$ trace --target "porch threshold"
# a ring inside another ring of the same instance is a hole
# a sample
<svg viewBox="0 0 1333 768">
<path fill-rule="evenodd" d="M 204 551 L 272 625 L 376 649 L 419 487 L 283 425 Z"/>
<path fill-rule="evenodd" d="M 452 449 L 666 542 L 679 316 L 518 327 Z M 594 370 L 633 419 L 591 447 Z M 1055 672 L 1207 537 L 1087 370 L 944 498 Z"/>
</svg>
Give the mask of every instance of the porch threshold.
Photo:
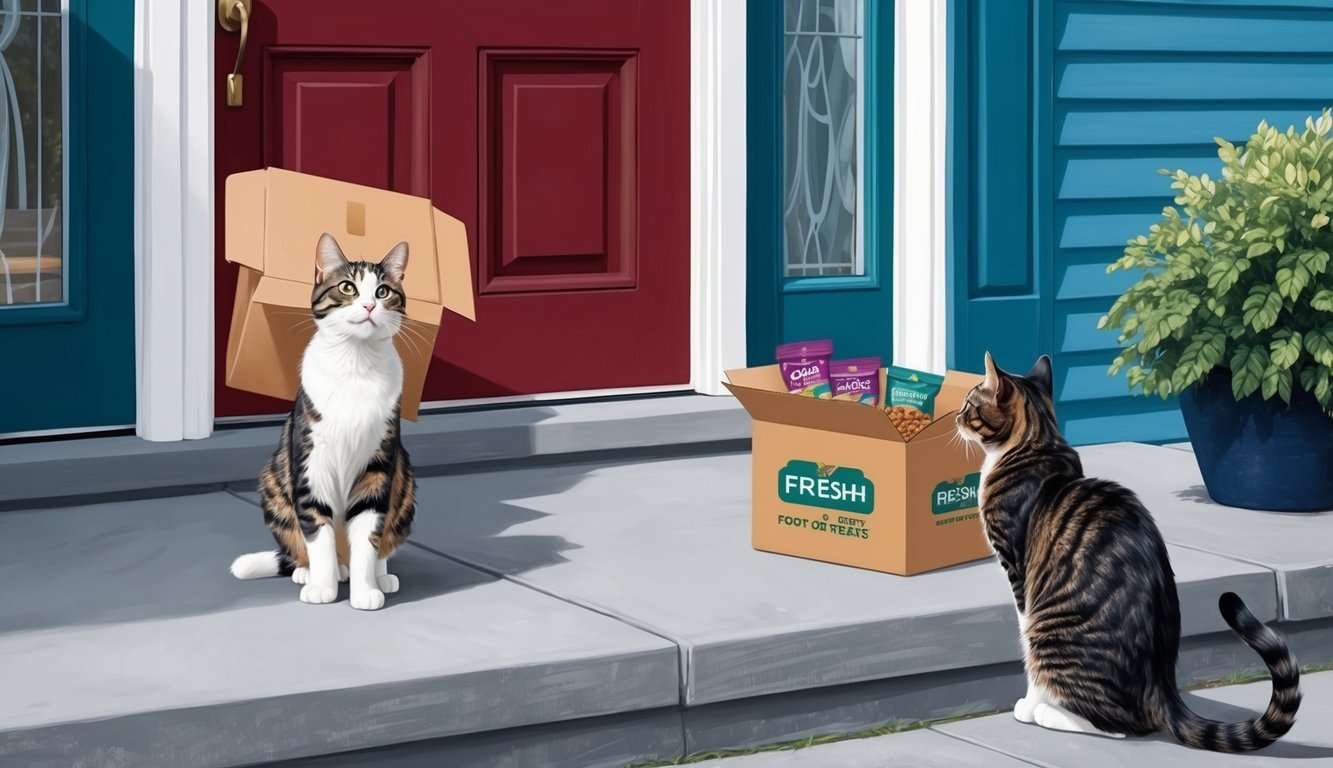
<svg viewBox="0 0 1333 768">
<path fill-rule="evenodd" d="M 404 442 L 419 473 L 426 476 L 483 465 L 538 459 L 556 460 L 618 455 L 630 457 L 654 453 L 688 453 L 698 449 L 745 449 L 750 435 L 750 418 L 733 398 L 694 394 L 574 403 L 550 403 L 459 412 L 424 413 L 417 422 L 403 421 Z M 279 424 L 220 429 L 206 439 L 177 442 L 150 442 L 134 436 L 99 437 L 0 446 L 0 510 L 75 502 L 83 498 L 128 498 L 158 496 L 180 491 L 217 489 L 226 484 L 254 482 L 263 464 L 278 443 Z"/>
</svg>

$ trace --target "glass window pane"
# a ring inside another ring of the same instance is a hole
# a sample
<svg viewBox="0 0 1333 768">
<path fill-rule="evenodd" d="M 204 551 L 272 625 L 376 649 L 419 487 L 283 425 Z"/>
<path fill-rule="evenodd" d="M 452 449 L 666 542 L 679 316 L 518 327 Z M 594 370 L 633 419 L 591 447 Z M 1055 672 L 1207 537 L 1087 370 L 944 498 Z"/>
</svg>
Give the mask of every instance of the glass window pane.
<svg viewBox="0 0 1333 768">
<path fill-rule="evenodd" d="M 785 0 L 784 67 L 784 274 L 789 277 L 864 275 L 864 262 L 861 250 L 861 140 L 863 68 L 861 0 Z"/>
<path fill-rule="evenodd" d="M 784 28 L 788 31 L 856 35 L 860 34 L 859 23 L 859 13 L 862 0 L 785 0 L 784 11 Z"/>
<path fill-rule="evenodd" d="M 65 300 L 62 197 L 63 189 L 63 19 L 57 4 L 54 11 L 38 10 L 38 3 L 19 4 L 16 0 L 0 0 L 0 308 L 37 303 L 59 303 Z"/>
</svg>

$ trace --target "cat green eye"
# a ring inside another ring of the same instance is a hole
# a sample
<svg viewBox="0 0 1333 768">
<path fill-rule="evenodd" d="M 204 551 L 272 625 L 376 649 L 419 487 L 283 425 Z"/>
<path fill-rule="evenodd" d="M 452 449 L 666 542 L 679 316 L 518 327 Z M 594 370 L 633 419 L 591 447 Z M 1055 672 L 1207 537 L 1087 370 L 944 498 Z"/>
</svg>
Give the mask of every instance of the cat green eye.
<svg viewBox="0 0 1333 768">
<path fill-rule="evenodd" d="M 388 297 L 390 293 L 390 289 L 384 285 L 380 285 L 377 289 L 375 295 L 377 299 L 384 299 Z"/>
<path fill-rule="evenodd" d="M 341 293 L 345 295 L 355 295 L 356 291 L 355 285 L 350 281 L 342 281 L 338 286 Z"/>
</svg>

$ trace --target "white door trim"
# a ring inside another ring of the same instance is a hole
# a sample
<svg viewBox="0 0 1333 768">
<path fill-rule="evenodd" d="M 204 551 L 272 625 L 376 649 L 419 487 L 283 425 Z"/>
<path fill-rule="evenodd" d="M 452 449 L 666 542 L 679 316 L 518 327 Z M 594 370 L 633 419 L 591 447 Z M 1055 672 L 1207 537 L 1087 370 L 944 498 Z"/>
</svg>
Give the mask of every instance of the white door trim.
<svg viewBox="0 0 1333 768">
<path fill-rule="evenodd" d="M 725 396 L 724 370 L 746 366 L 747 162 L 746 3 L 735 0 L 691 0 L 691 249 L 692 253 L 691 382 L 696 392 Z"/>
<path fill-rule="evenodd" d="M 207 437 L 213 429 L 214 316 L 213 287 L 214 234 L 213 102 L 218 76 L 213 63 L 215 4 L 204 0 L 135 0 L 135 82 L 136 432 L 145 440 L 166 441 Z M 725 369 L 745 366 L 745 4 L 736 0 L 691 0 L 691 387 L 705 394 L 726 394 L 720 383 Z"/>
<path fill-rule="evenodd" d="M 207 437 L 213 428 L 213 88 L 213 4 L 203 1 L 135 0 L 135 116 L 136 432 L 146 440 L 164 441 Z"/>
<path fill-rule="evenodd" d="M 947 144 L 947 0 L 895 0 L 894 230 L 893 327 L 895 361 L 900 365 L 942 373 L 947 365 L 947 263 L 946 212 L 947 170 L 945 161 Z"/>
</svg>

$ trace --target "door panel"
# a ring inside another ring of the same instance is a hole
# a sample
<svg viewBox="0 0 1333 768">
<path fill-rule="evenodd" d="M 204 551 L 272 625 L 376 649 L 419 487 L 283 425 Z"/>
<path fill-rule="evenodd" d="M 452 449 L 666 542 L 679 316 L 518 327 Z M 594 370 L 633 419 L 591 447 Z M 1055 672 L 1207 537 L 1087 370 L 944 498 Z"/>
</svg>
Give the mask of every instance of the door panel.
<svg viewBox="0 0 1333 768">
<path fill-rule="evenodd" d="M 892 360 L 893 168 L 893 4 L 868 0 L 839 2 L 750 0 L 747 7 L 748 167 L 747 339 L 749 365 L 772 363 L 778 343 L 831 337 L 837 358 L 873 355 Z"/>
<path fill-rule="evenodd" d="M 427 381 L 424 401 L 689 382 L 689 25 L 687 0 L 628 2 L 619 0 L 456 2 L 405 0 L 383 14 L 348 0 L 256 0 L 246 73 L 246 105 L 226 108 L 222 75 L 217 76 L 218 193 L 228 173 L 270 165 L 421 195 L 466 224 L 474 264 L 477 323 L 445 313 Z M 218 357 L 218 415 L 280 412 L 286 404 L 226 388 L 222 357 Z M 224 350 L 236 269 L 222 262 L 223 212 L 219 207 L 217 287 L 218 348 Z M 218 35 L 217 72 L 229 71 L 236 49 L 236 36 Z M 637 99 L 641 88 L 654 94 L 648 102 Z"/>
<path fill-rule="evenodd" d="M 426 51 L 339 49 L 316 50 L 276 48 L 269 51 L 262 93 L 267 96 L 264 164 L 417 195 L 428 194 L 429 74 Z"/>
<path fill-rule="evenodd" d="M 541 292 L 636 287 L 635 226 L 639 204 L 635 176 L 636 57 L 633 53 L 573 54 L 559 52 L 489 51 L 482 53 L 481 176 L 480 293 Z"/>
</svg>

